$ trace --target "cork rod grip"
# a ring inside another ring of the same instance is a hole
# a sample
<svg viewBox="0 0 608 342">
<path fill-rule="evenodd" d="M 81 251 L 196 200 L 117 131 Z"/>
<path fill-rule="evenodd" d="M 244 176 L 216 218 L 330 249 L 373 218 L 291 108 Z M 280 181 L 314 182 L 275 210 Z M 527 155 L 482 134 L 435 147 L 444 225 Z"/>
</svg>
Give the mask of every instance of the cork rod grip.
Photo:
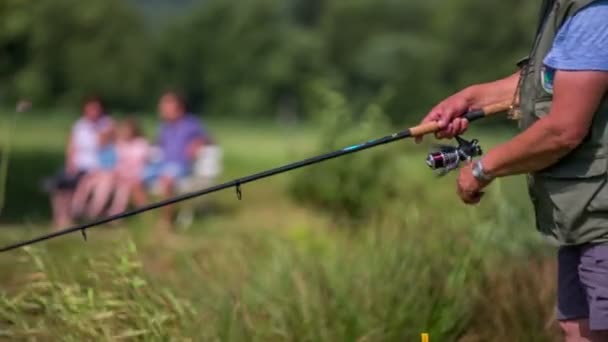
<svg viewBox="0 0 608 342">
<path fill-rule="evenodd" d="M 482 110 L 485 114 L 486 117 L 489 116 L 500 113 L 510 110 L 512 104 L 512 100 L 510 100 L 498 103 L 489 105 L 482 108 Z"/>
<path fill-rule="evenodd" d="M 506 101 L 494 104 L 486 106 L 479 110 L 472 111 L 462 116 L 470 122 L 486 117 L 506 111 L 510 109 L 512 102 L 510 101 Z M 424 123 L 420 125 L 410 128 L 409 130 L 412 136 L 416 137 L 420 137 L 429 134 L 437 132 L 439 129 L 438 123 L 434 121 L 432 122 Z"/>
<path fill-rule="evenodd" d="M 432 121 L 432 122 L 425 123 L 411 128 L 409 130 L 412 136 L 417 137 L 423 136 L 429 134 L 439 131 L 439 126 L 436 121 Z"/>
</svg>

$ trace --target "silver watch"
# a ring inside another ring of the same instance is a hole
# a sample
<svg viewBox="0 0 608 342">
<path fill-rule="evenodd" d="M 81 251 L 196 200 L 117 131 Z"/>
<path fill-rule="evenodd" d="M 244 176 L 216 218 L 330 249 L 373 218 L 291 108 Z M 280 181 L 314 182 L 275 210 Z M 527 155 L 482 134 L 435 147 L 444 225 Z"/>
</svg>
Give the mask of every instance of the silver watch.
<svg viewBox="0 0 608 342">
<path fill-rule="evenodd" d="M 495 178 L 485 173 L 483 166 L 483 165 L 480 160 L 473 162 L 472 170 L 472 174 L 478 181 L 485 182 L 491 181 Z"/>
</svg>

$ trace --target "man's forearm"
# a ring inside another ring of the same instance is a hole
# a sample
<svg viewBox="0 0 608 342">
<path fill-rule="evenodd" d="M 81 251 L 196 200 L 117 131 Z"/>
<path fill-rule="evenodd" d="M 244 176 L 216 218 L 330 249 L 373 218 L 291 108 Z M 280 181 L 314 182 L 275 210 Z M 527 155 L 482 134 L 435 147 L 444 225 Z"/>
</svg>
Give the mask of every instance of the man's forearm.
<svg viewBox="0 0 608 342">
<path fill-rule="evenodd" d="M 594 114 L 604 98 L 608 89 L 608 72 L 569 72 L 559 71 L 555 74 L 553 103 L 549 113 L 537 121 L 526 130 L 511 140 L 490 151 L 483 159 L 483 165 L 490 175 L 498 177 L 540 171 L 554 164 L 577 147 L 589 132 Z"/>
<path fill-rule="evenodd" d="M 516 92 L 519 80 L 520 74 L 518 71 L 517 73 L 502 79 L 496 81 L 474 85 L 466 88 L 462 91 L 468 99 L 472 108 L 481 108 L 496 103 L 512 100 Z"/>
<path fill-rule="evenodd" d="M 528 129 L 517 136 L 513 139 L 489 151 L 482 159 L 483 165 L 486 172 L 495 177 L 499 177 L 534 172 L 542 170 L 556 163 L 574 149 L 580 141 L 569 138 L 561 132 L 553 127 L 549 121 L 541 119 Z"/>
</svg>

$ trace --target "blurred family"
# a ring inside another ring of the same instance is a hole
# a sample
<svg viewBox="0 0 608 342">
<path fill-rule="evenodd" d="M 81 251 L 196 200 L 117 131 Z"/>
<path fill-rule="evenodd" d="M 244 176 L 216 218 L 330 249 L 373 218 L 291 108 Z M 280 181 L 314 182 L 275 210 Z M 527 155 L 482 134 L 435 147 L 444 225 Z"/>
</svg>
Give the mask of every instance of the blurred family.
<svg viewBox="0 0 608 342">
<path fill-rule="evenodd" d="M 188 112 L 185 100 L 176 92 L 170 91 L 163 94 L 159 100 L 158 109 L 161 120 L 157 138 L 153 145 L 142 134 L 138 121 L 133 116 L 116 122 L 106 114 L 101 99 L 94 97 L 86 99 L 82 106 L 82 117 L 73 125 L 66 152 L 65 168 L 45 182 L 45 188 L 51 193 L 54 227 L 64 228 L 72 224 L 75 219 L 83 217 L 89 219 L 118 214 L 126 210 L 130 204 L 141 206 L 148 203 L 148 193 L 155 188 L 164 199 L 174 195 L 179 181 L 190 176 L 199 152 L 211 143 L 209 136 L 199 120 Z M 174 219 L 175 210 L 171 205 L 162 210 L 158 226 L 165 230 L 170 230 Z"/>
</svg>

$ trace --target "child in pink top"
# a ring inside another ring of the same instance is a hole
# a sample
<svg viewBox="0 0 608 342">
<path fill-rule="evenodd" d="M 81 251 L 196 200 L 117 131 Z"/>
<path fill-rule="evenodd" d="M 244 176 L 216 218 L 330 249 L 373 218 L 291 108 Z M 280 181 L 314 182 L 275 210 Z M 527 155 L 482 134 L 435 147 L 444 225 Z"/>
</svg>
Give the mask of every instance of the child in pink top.
<svg viewBox="0 0 608 342">
<path fill-rule="evenodd" d="M 120 123 L 117 133 L 116 151 L 117 153 L 117 166 L 115 170 L 115 180 L 116 184 L 111 206 L 109 210 L 110 215 L 118 214 L 126 210 L 128 206 L 131 196 L 137 206 L 141 206 L 145 204 L 146 200 L 146 194 L 141 192 L 140 187 L 137 186 L 141 181 L 144 169 L 148 161 L 150 151 L 150 147 L 146 139 L 142 137 L 139 125 L 135 119 L 129 118 Z"/>
</svg>

